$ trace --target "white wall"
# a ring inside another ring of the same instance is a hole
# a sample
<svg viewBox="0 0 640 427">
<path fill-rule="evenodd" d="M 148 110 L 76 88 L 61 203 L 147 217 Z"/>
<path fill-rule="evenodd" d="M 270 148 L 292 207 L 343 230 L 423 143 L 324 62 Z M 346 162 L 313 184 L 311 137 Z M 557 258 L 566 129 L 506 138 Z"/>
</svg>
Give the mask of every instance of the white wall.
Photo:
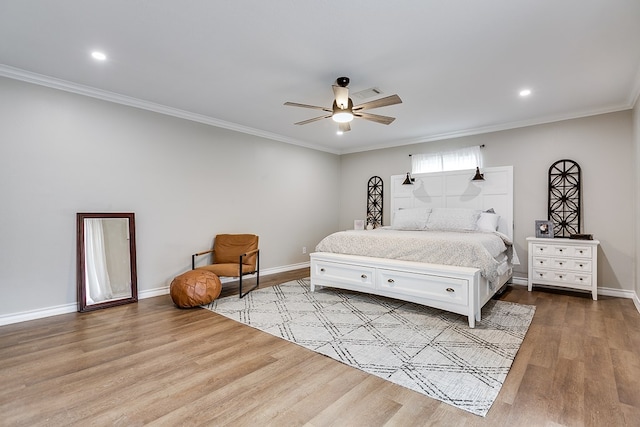
<svg viewBox="0 0 640 427">
<path fill-rule="evenodd" d="M 599 254 L 599 286 L 630 291 L 634 289 L 634 188 L 634 150 L 632 140 L 632 111 L 625 111 L 616 113 L 467 137 L 346 155 L 341 156 L 340 228 L 353 228 L 353 219 L 364 219 L 366 212 L 366 184 L 371 175 L 379 175 L 384 181 L 384 213 L 385 225 L 389 223 L 389 177 L 394 174 L 401 174 L 410 170 L 409 154 L 485 144 L 483 151 L 484 167 L 514 165 L 514 241 L 522 263 L 516 270 L 516 276 L 526 277 L 527 265 L 526 237 L 534 233 L 534 220 L 547 218 L 547 191 L 548 169 L 556 160 L 572 159 L 581 166 L 583 187 L 583 232 L 593 234 L 601 243 Z"/>
<path fill-rule="evenodd" d="M 302 255 L 302 247 L 313 248 L 322 237 L 338 228 L 339 156 L 222 129 L 5 78 L 0 80 L 0 316 L 76 303 L 75 251 L 76 247 L 75 212 L 136 212 L 138 287 L 142 291 L 166 287 L 176 275 L 190 268 L 190 253 L 210 248 L 214 234 L 247 232 L 260 234 L 261 268 L 276 269 L 308 262 L 308 255 Z"/>
</svg>

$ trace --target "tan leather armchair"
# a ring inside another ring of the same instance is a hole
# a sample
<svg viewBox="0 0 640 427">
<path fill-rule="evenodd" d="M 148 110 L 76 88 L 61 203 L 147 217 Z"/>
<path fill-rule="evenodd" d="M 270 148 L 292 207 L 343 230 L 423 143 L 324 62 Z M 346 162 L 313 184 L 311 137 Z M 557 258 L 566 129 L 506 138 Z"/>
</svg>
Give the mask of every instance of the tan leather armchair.
<svg viewBox="0 0 640 427">
<path fill-rule="evenodd" d="M 259 236 L 252 234 L 220 234 L 215 236 L 213 249 L 197 253 L 192 255 L 192 269 L 197 270 L 206 270 L 212 272 L 220 277 L 228 277 L 239 278 L 239 297 L 242 298 L 253 290 L 259 287 L 259 249 L 258 244 Z M 242 277 L 250 274 L 256 274 L 256 285 L 243 294 L 242 288 Z M 196 268 L 196 257 L 212 253 L 213 262 L 212 264 L 201 266 Z"/>
</svg>

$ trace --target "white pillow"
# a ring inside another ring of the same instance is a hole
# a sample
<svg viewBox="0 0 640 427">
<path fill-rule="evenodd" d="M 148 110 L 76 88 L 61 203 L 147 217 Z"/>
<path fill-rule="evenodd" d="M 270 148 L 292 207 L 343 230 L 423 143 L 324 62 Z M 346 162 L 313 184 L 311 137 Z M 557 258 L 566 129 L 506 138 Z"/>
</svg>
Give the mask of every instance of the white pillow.
<svg viewBox="0 0 640 427">
<path fill-rule="evenodd" d="M 410 208 L 408 209 L 401 209 L 396 211 L 393 217 L 391 228 L 401 230 L 424 230 L 432 208 Z"/>
<path fill-rule="evenodd" d="M 459 231 L 475 231 L 476 227 L 481 211 L 479 210 L 459 208 L 434 208 L 429 217 L 427 223 L 427 229 L 432 230 Z"/>
<path fill-rule="evenodd" d="M 499 222 L 500 216 L 494 213 L 485 212 L 481 212 L 480 216 L 477 222 L 477 230 L 484 232 L 492 232 L 497 231 Z"/>
</svg>

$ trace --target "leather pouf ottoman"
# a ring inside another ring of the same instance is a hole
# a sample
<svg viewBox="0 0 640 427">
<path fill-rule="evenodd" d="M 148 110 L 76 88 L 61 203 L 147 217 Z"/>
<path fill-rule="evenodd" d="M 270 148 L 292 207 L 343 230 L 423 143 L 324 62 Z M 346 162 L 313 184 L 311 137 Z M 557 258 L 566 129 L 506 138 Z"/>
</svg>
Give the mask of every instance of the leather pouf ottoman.
<svg viewBox="0 0 640 427">
<path fill-rule="evenodd" d="M 222 287 L 221 282 L 217 275 L 211 272 L 204 270 L 192 270 L 175 277 L 170 286 L 170 294 L 173 301 L 177 306 L 183 308 L 194 307 L 208 304 L 220 295 Z"/>
</svg>

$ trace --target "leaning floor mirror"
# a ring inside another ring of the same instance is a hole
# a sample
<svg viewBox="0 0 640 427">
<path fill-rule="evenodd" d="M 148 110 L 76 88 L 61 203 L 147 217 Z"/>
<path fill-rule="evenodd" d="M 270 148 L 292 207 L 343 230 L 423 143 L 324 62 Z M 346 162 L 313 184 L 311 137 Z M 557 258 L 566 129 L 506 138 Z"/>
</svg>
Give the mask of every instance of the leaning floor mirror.
<svg viewBox="0 0 640 427">
<path fill-rule="evenodd" d="M 83 312 L 136 302 L 138 301 L 137 286 L 135 230 L 135 218 L 134 213 L 77 213 L 77 269 L 78 311 Z"/>
</svg>

